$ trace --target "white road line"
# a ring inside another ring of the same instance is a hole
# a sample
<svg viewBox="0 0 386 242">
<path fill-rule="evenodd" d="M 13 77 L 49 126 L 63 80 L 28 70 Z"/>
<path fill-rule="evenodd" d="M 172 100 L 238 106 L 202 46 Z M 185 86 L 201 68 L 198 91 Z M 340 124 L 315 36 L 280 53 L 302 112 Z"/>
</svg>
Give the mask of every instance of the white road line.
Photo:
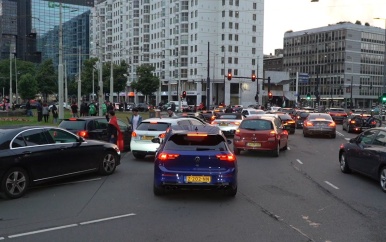
<svg viewBox="0 0 386 242">
<path fill-rule="evenodd" d="M 4 237 L 0 237 L 0 240 L 4 240 L 5 238 Z"/>
<path fill-rule="evenodd" d="M 349 141 L 351 139 L 349 138 L 345 138 L 345 140 Z"/>
<path fill-rule="evenodd" d="M 335 189 L 340 189 L 338 187 L 327 181 L 324 181 L 324 182 Z"/>
<path fill-rule="evenodd" d="M 104 221 L 116 219 L 124 217 L 133 216 L 136 214 L 132 213 L 130 214 L 121 215 L 117 216 L 111 217 L 100 219 L 89 221 L 78 223 L 81 225 L 85 225 L 89 224 L 96 223 Z"/>
<path fill-rule="evenodd" d="M 296 161 L 301 164 L 303 164 L 298 158 Z"/>
<path fill-rule="evenodd" d="M 56 227 L 40 230 L 33 231 L 19 234 L 11 235 L 7 237 L 9 238 L 13 238 L 25 236 L 30 235 L 46 232 L 56 230 L 64 229 L 72 227 L 75 227 L 79 225 L 75 224 L 71 224 L 69 225 L 68 225 Z"/>
<path fill-rule="evenodd" d="M 290 147 L 287 147 L 287 150 L 291 150 Z"/>
<path fill-rule="evenodd" d="M 337 131 L 336 132 L 339 136 L 343 136 L 344 138 L 344 134 L 341 133 Z"/>
</svg>

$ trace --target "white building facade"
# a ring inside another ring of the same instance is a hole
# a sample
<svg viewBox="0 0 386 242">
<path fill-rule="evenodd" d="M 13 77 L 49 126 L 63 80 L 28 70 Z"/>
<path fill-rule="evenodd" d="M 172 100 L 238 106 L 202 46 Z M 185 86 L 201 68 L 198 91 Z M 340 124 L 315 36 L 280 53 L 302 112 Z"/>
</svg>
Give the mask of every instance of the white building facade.
<svg viewBox="0 0 386 242">
<path fill-rule="evenodd" d="M 180 99 L 181 91 L 187 91 L 186 101 L 191 105 L 198 104 L 202 102 L 207 103 L 208 97 L 210 105 L 219 103 L 248 105 L 255 103 L 256 91 L 261 90 L 261 80 L 253 83 L 250 78 L 254 72 L 259 79 L 263 76 L 263 38 L 264 16 L 264 0 L 222 0 L 214 1 L 179 0 L 98 0 L 95 5 L 90 23 L 91 54 L 97 57 L 101 57 L 103 62 L 110 62 L 111 58 L 116 65 L 122 60 L 129 62 L 128 79 L 128 87 L 136 78 L 136 67 L 146 63 L 155 66 L 155 74 L 161 78 L 159 91 L 154 95 L 156 103 Z M 139 94 L 135 97 L 135 102 L 142 102 L 144 97 Z M 228 81 L 226 75 L 232 72 L 232 80 Z M 209 77 L 210 85 L 206 86 Z M 259 94 L 260 104 L 262 95 Z M 257 82 L 260 86 L 258 90 Z M 207 93 L 209 88 L 209 98 Z"/>
</svg>

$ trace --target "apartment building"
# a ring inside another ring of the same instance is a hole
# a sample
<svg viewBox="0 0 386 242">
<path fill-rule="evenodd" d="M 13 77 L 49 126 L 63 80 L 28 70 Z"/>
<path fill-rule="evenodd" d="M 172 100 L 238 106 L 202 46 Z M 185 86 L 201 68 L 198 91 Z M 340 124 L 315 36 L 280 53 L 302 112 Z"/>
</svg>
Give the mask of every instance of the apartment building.
<svg viewBox="0 0 386 242">
<path fill-rule="evenodd" d="M 106 62 L 112 61 L 117 64 L 124 59 L 130 66 L 128 72 L 128 87 L 130 82 L 136 80 L 136 68 L 142 64 L 152 64 L 155 68 L 155 74 L 161 78 L 160 89 L 154 96 L 156 103 L 180 99 L 181 92 L 186 90 L 187 96 L 186 101 L 190 104 L 206 103 L 215 104 L 222 102 L 229 104 L 242 104 L 246 105 L 254 103 L 257 87 L 257 82 L 251 82 L 252 73 L 261 72 L 257 75 L 262 77 L 262 68 L 258 69 L 258 65 L 263 66 L 263 44 L 264 0 L 222 0 L 216 1 L 178 0 L 98 0 L 95 6 L 90 23 L 91 54 L 101 58 Z M 143 102 L 145 97 L 138 94 L 135 98 L 136 102 Z M 227 73 L 232 73 L 233 77 L 229 82 L 226 77 Z M 206 86 L 209 78 L 210 85 Z"/>
<path fill-rule="evenodd" d="M 377 27 L 355 24 L 347 22 L 342 22 L 332 25 L 311 29 L 294 32 L 290 31 L 284 34 L 284 67 L 290 74 L 291 79 L 296 79 L 296 73 L 307 73 L 310 77 L 308 81 L 299 81 L 299 86 L 298 93 L 300 97 L 304 101 L 308 92 L 312 95 L 312 102 L 327 106 L 340 106 L 345 107 L 349 106 L 352 100 L 354 107 L 368 108 L 378 103 L 378 97 L 382 95 L 384 82 L 385 30 Z M 295 82 L 292 82 L 290 89 L 295 92 Z"/>
</svg>

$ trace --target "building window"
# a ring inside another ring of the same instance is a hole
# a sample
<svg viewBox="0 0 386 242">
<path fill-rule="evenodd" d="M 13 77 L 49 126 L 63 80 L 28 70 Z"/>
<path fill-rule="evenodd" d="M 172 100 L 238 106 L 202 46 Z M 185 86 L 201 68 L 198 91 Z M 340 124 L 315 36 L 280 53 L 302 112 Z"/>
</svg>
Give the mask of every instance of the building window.
<svg viewBox="0 0 386 242">
<path fill-rule="evenodd" d="M 225 0 L 222 0 L 222 6 L 225 6 Z"/>
<path fill-rule="evenodd" d="M 236 0 L 235 3 L 236 6 L 239 6 L 239 0 Z"/>
<path fill-rule="evenodd" d="M 233 27 L 233 22 L 229 22 L 229 29 L 232 29 Z"/>
<path fill-rule="evenodd" d="M 235 46 L 234 51 L 234 52 L 238 53 L 238 46 Z"/>
<path fill-rule="evenodd" d="M 235 17 L 238 18 L 239 18 L 239 11 L 235 11 Z"/>
<path fill-rule="evenodd" d="M 229 45 L 228 48 L 228 52 L 232 52 L 232 48 L 233 49 L 231 45 Z"/>
<path fill-rule="evenodd" d="M 225 11 L 226 10 L 222 11 L 222 17 L 225 17 Z"/>
<path fill-rule="evenodd" d="M 233 5 L 233 0 L 229 0 L 229 5 Z"/>
<path fill-rule="evenodd" d="M 233 72 L 236 77 L 238 74 L 238 69 L 234 69 Z"/>
<path fill-rule="evenodd" d="M 239 23 L 235 23 L 235 29 L 237 29 L 238 31 L 239 27 Z"/>
<path fill-rule="evenodd" d="M 253 14 L 253 19 L 255 22 L 257 18 L 256 14 Z"/>
<path fill-rule="evenodd" d="M 232 34 L 229 34 L 228 39 L 231 40 L 232 40 Z"/>
<path fill-rule="evenodd" d="M 256 37 L 254 35 L 252 38 L 252 43 L 256 43 Z"/>
<path fill-rule="evenodd" d="M 256 54 L 256 48 L 252 48 L 252 54 Z"/>
<path fill-rule="evenodd" d="M 234 60 L 234 64 L 238 64 L 238 58 L 235 58 Z"/>
<path fill-rule="evenodd" d="M 222 34 L 222 39 L 224 42 L 225 38 L 225 34 Z"/>
<path fill-rule="evenodd" d="M 222 22 L 222 29 L 225 29 L 225 22 Z"/>
<path fill-rule="evenodd" d="M 253 3 L 253 9 L 256 10 L 257 8 L 257 3 Z"/>
<path fill-rule="evenodd" d="M 232 64 L 232 57 L 228 57 L 228 64 Z"/>
<path fill-rule="evenodd" d="M 253 25 L 252 28 L 252 32 L 256 32 L 256 25 Z"/>
<path fill-rule="evenodd" d="M 233 17 L 233 11 L 231 10 L 229 10 L 229 17 Z"/>
<path fill-rule="evenodd" d="M 235 34 L 235 41 L 239 41 L 237 40 L 239 39 L 237 34 Z"/>
</svg>

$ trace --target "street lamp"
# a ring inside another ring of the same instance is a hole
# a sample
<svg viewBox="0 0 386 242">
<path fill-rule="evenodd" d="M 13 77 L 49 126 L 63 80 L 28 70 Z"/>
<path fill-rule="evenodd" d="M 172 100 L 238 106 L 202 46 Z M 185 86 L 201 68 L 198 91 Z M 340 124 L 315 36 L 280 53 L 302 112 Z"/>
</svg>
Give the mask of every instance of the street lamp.
<svg viewBox="0 0 386 242">
<path fill-rule="evenodd" d="M 59 105 L 58 110 L 59 108 L 59 120 L 61 120 L 64 118 L 63 99 L 63 50 L 63 37 L 62 14 L 62 4 L 60 1 L 59 6 L 59 53 L 58 72 L 58 85 Z"/>
<path fill-rule="evenodd" d="M 383 79 L 384 79 L 383 82 L 383 86 L 382 93 L 386 93 L 386 18 L 381 18 L 377 17 L 379 18 L 375 18 L 373 19 L 380 20 L 384 20 L 385 22 L 385 37 L 384 42 L 385 40 L 384 57 L 384 62 Z"/>
</svg>

